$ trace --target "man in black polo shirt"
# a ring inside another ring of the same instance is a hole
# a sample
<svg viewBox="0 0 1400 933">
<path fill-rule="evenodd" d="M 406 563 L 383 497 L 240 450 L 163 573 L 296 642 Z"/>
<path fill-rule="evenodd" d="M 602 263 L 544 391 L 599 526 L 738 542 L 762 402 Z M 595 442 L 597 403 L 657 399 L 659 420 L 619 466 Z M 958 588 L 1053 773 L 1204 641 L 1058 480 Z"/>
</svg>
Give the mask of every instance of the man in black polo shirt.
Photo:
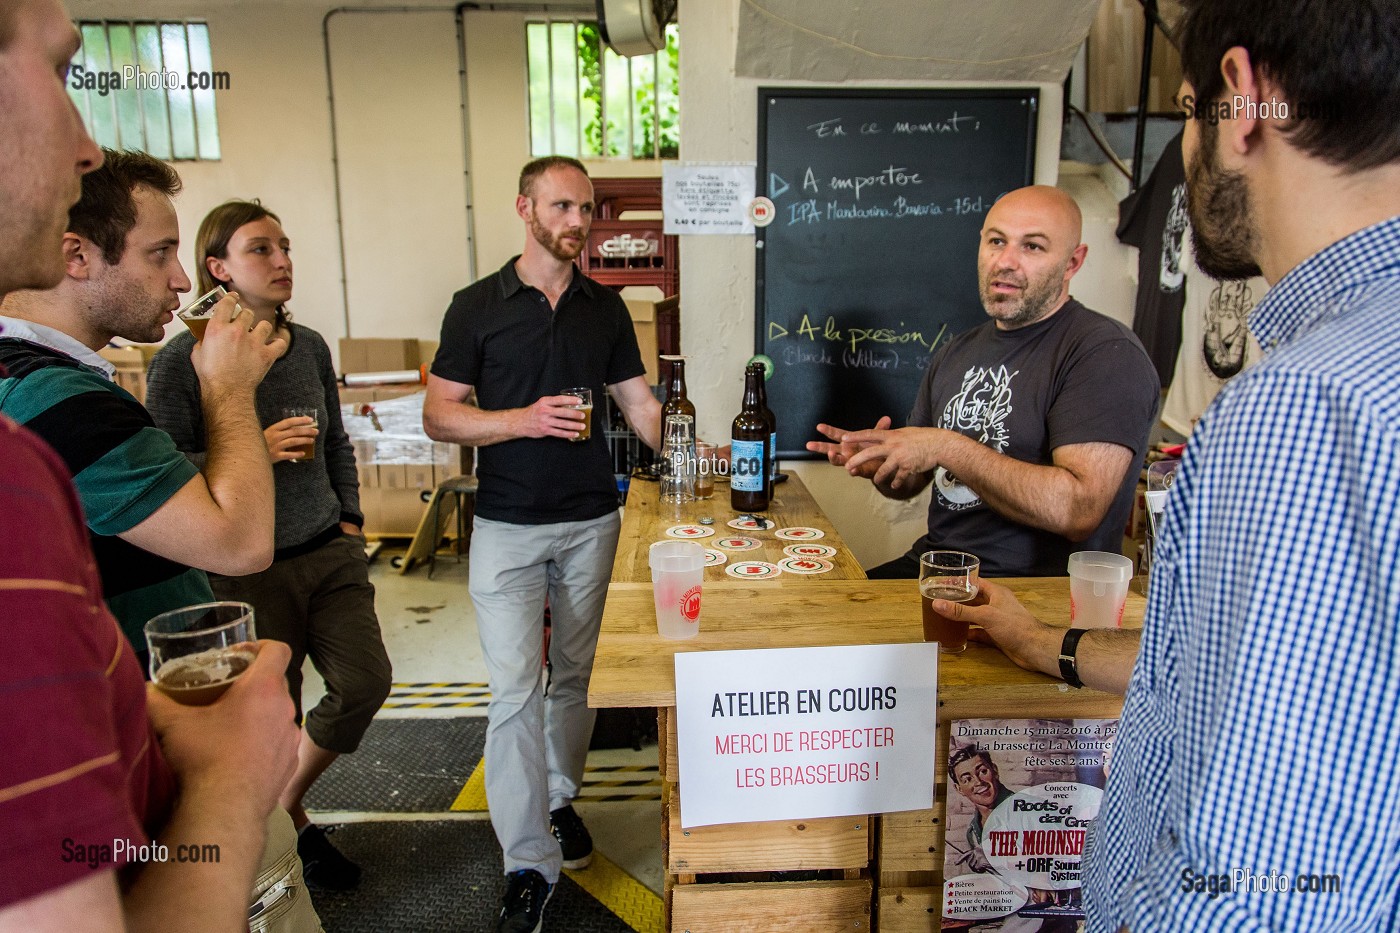
<svg viewBox="0 0 1400 933">
<path fill-rule="evenodd" d="M 618 295 L 584 276 L 572 263 L 584 247 L 594 208 L 592 186 L 582 164 L 572 159 L 547 156 L 523 168 L 515 207 L 528 232 L 523 254 L 454 296 L 442 326 L 440 347 L 429 378 L 423 423 L 431 438 L 479 447 L 477 499 L 470 558 L 470 588 L 492 692 L 485 749 L 487 795 L 494 829 L 502 847 L 508 883 L 498 931 L 535 931 L 561 867 L 582 868 L 591 859 L 592 839 L 570 805 L 579 789 L 594 717 L 585 700 L 620 521 L 602 405 L 594 409 L 591 437 L 579 442 L 584 415 L 562 389 L 588 386 L 599 401 L 609 387 L 632 428 L 653 449 L 659 444 L 660 407 L 648 387 L 629 315 Z M 542 621 L 546 598 L 552 611 L 549 697 L 541 696 Z"/>
</svg>

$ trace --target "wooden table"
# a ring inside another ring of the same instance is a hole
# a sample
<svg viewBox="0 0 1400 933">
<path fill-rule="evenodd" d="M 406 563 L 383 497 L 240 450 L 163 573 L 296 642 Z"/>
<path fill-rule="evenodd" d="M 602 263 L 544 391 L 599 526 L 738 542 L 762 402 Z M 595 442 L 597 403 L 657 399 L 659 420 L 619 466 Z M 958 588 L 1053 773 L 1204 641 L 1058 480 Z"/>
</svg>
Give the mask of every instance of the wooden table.
<svg viewBox="0 0 1400 933">
<path fill-rule="evenodd" d="M 665 529 L 679 524 L 700 524 L 701 518 L 713 518 L 714 536 L 696 539 L 704 547 L 717 549 L 714 542 L 724 536 L 747 536 L 763 542 L 760 549 L 726 552 L 730 561 L 758 560 L 775 563 L 784 558 L 783 547 L 801 542 L 778 540 L 772 531 L 788 527 L 816 527 L 826 536 L 813 542 L 837 548 L 833 571 L 815 578 L 784 574 L 770 582 L 787 584 L 817 579 L 865 579 L 862 569 L 802 482 L 792 474 L 787 481 L 777 484 L 774 501 L 763 517 L 775 522 L 775 529 L 761 532 L 730 528 L 727 523 L 743 514 L 730 508 L 730 490 L 725 482 L 716 483 L 714 497 L 677 506 L 663 506 L 659 501 L 659 484 L 634 479 L 630 487 L 611 582 L 651 585 L 647 551 L 652 543 L 666 539 Z M 705 581 L 707 586 L 713 582 L 742 583 L 724 574 L 724 564 L 706 569 Z"/>
<path fill-rule="evenodd" d="M 869 818 L 851 817 L 709 826 L 682 830 L 679 824 L 679 771 L 676 756 L 674 654 L 688 651 L 921 642 L 921 606 L 914 581 L 869 581 L 807 491 L 794 476 L 783 488 L 772 514 L 779 526 L 802 525 L 823 529 L 822 542 L 838 548 L 835 570 L 821 576 L 784 575 L 759 583 L 727 577 L 720 566 L 706 569 L 699 636 L 681 642 L 658 636 L 645 550 L 668 526 L 712 515 L 717 536 L 730 532 L 727 489 L 720 484 L 713 499 L 661 514 L 655 485 L 632 483 L 589 690 L 589 704 L 596 707 L 659 707 L 660 771 L 666 787 L 662 826 L 668 929 L 693 933 L 755 930 L 870 929 L 872 899 L 878 890 L 879 928 L 887 932 L 937 929 L 941 887 L 943 798 L 931 810 L 883 815 L 877 853 Z M 971 643 L 963 654 L 939 657 L 937 775 L 942 773 L 951 721 L 960 718 L 1113 718 L 1121 711 L 1121 697 L 1088 690 L 1073 690 L 1057 679 L 1020 669 L 993 647 Z M 1068 578 L 1002 579 L 1029 609 L 1048 623 L 1068 626 Z M 824 880 L 699 883 L 708 875 L 761 879 L 773 871 L 823 870 Z M 764 541 L 764 549 L 730 554 L 731 559 L 778 559 L 785 544 L 768 532 L 735 532 Z M 1126 625 L 1140 625 L 1146 600 L 1131 591 L 1124 616 Z"/>
</svg>

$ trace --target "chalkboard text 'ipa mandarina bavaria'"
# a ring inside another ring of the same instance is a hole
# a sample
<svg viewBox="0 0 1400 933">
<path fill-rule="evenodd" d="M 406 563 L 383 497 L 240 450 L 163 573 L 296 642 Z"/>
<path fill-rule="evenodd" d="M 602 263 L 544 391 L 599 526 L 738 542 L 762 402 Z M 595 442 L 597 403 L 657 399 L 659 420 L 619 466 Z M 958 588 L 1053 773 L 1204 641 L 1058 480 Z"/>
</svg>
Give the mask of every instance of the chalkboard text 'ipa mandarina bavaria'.
<svg viewBox="0 0 1400 933">
<path fill-rule="evenodd" d="M 770 483 L 767 473 L 770 438 L 770 426 L 760 407 L 759 394 L 760 381 L 763 377 L 762 370 L 748 369 L 745 375 L 745 387 L 741 411 L 732 423 L 730 476 L 731 506 L 736 511 L 749 513 L 766 511 L 769 507 Z"/>
</svg>

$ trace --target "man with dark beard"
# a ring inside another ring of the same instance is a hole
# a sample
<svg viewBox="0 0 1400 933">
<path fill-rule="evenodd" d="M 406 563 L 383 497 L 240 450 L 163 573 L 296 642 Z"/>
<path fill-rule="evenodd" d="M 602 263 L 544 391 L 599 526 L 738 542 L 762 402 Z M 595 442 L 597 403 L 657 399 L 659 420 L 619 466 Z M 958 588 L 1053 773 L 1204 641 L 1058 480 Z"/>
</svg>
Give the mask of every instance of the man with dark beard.
<svg viewBox="0 0 1400 933">
<path fill-rule="evenodd" d="M 1207 273 L 1232 280 L 1262 274 L 1272 287 L 1248 320 L 1266 355 L 1222 390 L 1193 431 L 1165 513 L 1142 634 L 1054 629 L 1037 621 L 1000 586 L 986 585 L 986 606 L 938 609 L 979 624 L 1019 665 L 1127 695 L 1104 804 L 1086 850 L 1085 899 L 1089 931 L 1400 929 L 1400 809 L 1394 774 L 1400 762 L 1400 625 L 1400 135 L 1400 6 L 1392 0 L 1190 0 L 1179 30 L 1185 76 L 1181 102 L 1197 114 L 1225 113 L 1218 123 L 1190 120 L 1183 141 L 1196 258 Z"/>
<path fill-rule="evenodd" d="M 866 477 L 887 497 L 908 500 L 933 483 L 926 532 L 903 557 L 867 571 L 870 578 L 916 578 L 922 551 L 951 547 L 978 555 L 982 573 L 994 576 L 1065 575 L 1070 552 L 1081 550 L 1118 551 L 1158 403 L 1159 384 L 1151 362 L 1130 329 L 1081 305 L 1069 296 L 1069 282 L 1085 261 L 1080 210 L 1069 194 L 1050 186 L 1030 186 L 1005 195 L 987 212 L 977 257 L 981 299 L 990 321 L 953 339 L 933 353 L 906 428 L 889 430 L 890 418 L 882 418 L 874 430 L 853 432 L 823 424 L 816 428 L 830 440 L 806 445 L 854 475 Z"/>
<path fill-rule="evenodd" d="M 558 156 L 531 161 L 522 170 L 516 209 L 527 230 L 524 251 L 497 272 L 456 293 L 446 314 L 424 406 L 424 427 L 433 439 L 477 446 L 479 487 L 470 553 L 470 586 L 491 692 L 485 748 L 487 797 L 493 825 L 503 851 L 508 885 L 496 928 L 503 933 L 535 932 L 561 867 L 582 868 L 591 860 L 592 840 L 570 803 L 578 793 L 594 718 L 586 696 L 620 524 L 612 462 L 604 438 L 603 392 L 609 387 L 630 425 L 649 446 L 659 447 L 660 409 L 647 384 L 629 313 L 617 294 L 584 276 L 574 264 L 587 239 L 594 207 L 593 187 L 581 163 Z M 543 615 L 547 600 L 551 613 L 549 697 L 541 693 Z M 582 441 L 584 415 L 568 387 L 589 388 L 600 404 L 591 414 L 592 432 Z"/>
</svg>

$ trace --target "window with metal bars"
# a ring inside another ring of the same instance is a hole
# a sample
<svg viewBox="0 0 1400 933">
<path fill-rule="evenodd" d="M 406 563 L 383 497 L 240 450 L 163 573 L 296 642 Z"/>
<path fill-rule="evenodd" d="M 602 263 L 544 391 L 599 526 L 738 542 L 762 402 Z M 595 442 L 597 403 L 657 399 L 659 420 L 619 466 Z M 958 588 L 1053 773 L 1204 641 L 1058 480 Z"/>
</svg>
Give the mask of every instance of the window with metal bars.
<svg viewBox="0 0 1400 933">
<path fill-rule="evenodd" d="M 201 21 L 78 21 L 83 46 L 71 62 L 67 88 L 94 140 L 110 148 L 139 149 L 164 160 L 216 160 L 221 158 L 214 91 L 230 87 L 229 73 L 213 71 L 208 26 Z"/>
<path fill-rule="evenodd" d="M 678 33 L 675 23 L 666 28 L 666 48 L 648 56 L 621 57 L 603 44 L 595 21 L 552 19 L 526 23 L 531 152 L 533 156 L 556 154 L 584 158 L 660 159 L 677 157 L 679 148 Z"/>
</svg>

